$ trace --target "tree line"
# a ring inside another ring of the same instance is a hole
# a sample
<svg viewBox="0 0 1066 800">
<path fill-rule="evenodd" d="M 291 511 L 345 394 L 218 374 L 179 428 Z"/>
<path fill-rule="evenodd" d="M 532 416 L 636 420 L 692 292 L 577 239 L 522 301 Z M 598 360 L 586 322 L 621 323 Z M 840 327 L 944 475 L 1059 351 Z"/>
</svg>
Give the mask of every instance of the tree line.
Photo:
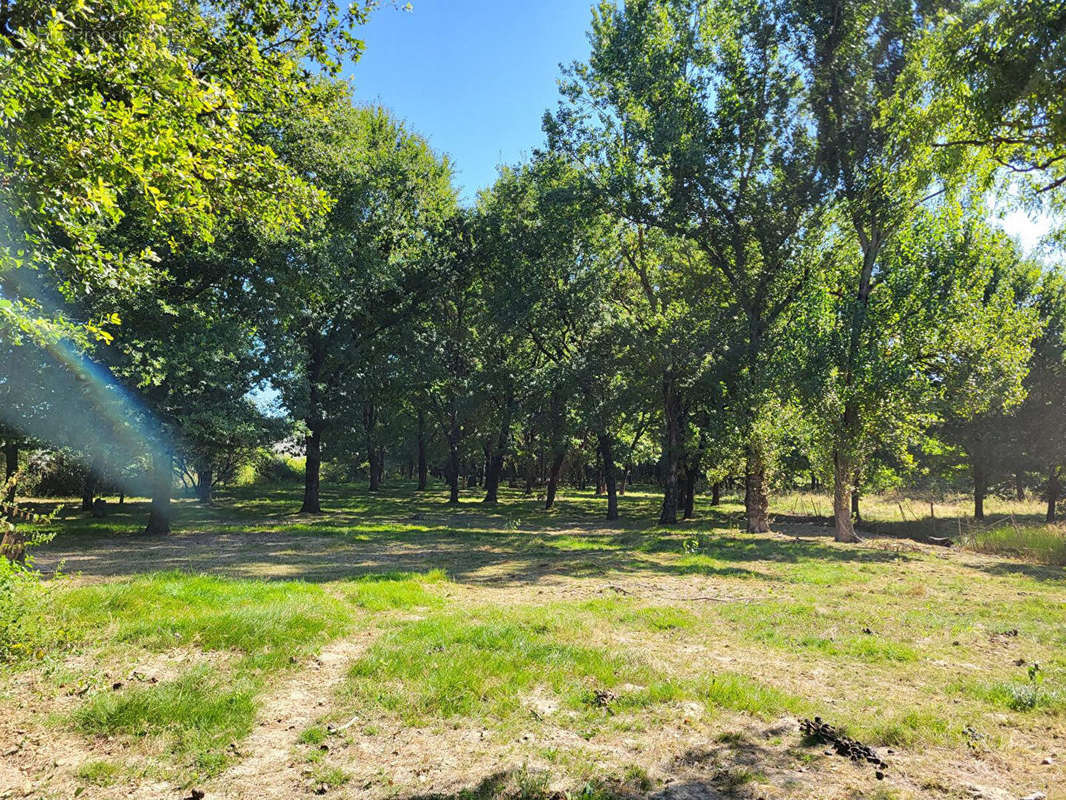
<svg viewBox="0 0 1066 800">
<path fill-rule="evenodd" d="M 87 508 L 104 478 L 121 485 L 142 472 L 151 476 L 149 533 L 167 533 L 176 474 L 184 475 L 203 500 L 255 452 L 288 437 L 304 458 L 304 513 L 321 513 L 321 481 L 359 477 L 377 491 L 391 466 L 426 488 L 430 473 L 447 481 L 450 503 L 475 486 L 494 504 L 503 481 L 542 493 L 549 509 L 563 480 L 596 485 L 611 520 L 630 481 L 654 481 L 662 488 L 661 524 L 692 516 L 696 492 L 740 485 L 749 532 L 767 531 L 770 488 L 804 481 L 832 492 L 836 539 L 854 542 L 859 492 L 909 480 L 969 482 L 980 519 L 986 494 L 1009 480 L 1014 492 L 1043 491 L 1054 520 L 1066 450 L 1066 283 L 1051 259 L 1033 262 L 989 220 L 994 204 L 1060 207 L 1066 170 L 1062 73 L 1066 57 L 1066 4 L 1059 2 L 808 2 L 804 0 L 636 0 L 600 3 L 592 12 L 589 57 L 562 70 L 559 106 L 544 113 L 544 142 L 525 162 L 505 167 L 473 204 L 460 203 L 449 161 L 383 108 L 355 105 L 338 69 L 363 50 L 356 33 L 374 4 L 291 4 L 282 0 L 175 5 L 165 0 L 46 3 L 10 1 L 0 7 L 0 246 L 0 400 L 11 509 L 22 449 L 37 443 L 79 453 Z M 265 414 L 255 396 L 275 395 L 283 415 Z"/>
</svg>

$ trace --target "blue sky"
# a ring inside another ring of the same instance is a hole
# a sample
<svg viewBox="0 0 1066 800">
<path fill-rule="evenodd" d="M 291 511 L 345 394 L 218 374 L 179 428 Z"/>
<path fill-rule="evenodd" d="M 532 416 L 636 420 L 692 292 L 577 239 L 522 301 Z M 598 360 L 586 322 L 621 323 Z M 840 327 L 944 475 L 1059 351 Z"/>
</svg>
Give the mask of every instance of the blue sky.
<svg viewBox="0 0 1066 800">
<path fill-rule="evenodd" d="M 352 81 L 357 103 L 381 103 L 416 132 L 426 137 L 436 151 L 451 157 L 464 202 L 473 202 L 477 191 L 493 183 L 498 165 L 520 162 L 542 143 L 541 120 L 544 111 L 556 106 L 559 64 L 587 58 L 589 50 L 586 34 L 591 17 L 592 0 L 412 0 L 410 11 L 384 4 L 359 31 L 367 47 L 362 59 L 344 71 Z M 1012 211 L 998 222 L 1030 252 L 1049 227 L 1049 218 Z"/>
<path fill-rule="evenodd" d="M 586 33 L 591 17 L 592 0 L 412 0 L 411 12 L 387 6 L 379 9 L 359 32 L 367 47 L 363 58 L 345 72 L 353 80 L 356 102 L 382 104 L 428 140 L 435 150 L 453 158 L 457 184 L 462 187 L 464 200 L 472 201 L 478 190 L 493 183 L 498 163 L 516 163 L 542 142 L 541 118 L 545 110 L 556 107 L 559 64 L 588 57 Z"/>
</svg>

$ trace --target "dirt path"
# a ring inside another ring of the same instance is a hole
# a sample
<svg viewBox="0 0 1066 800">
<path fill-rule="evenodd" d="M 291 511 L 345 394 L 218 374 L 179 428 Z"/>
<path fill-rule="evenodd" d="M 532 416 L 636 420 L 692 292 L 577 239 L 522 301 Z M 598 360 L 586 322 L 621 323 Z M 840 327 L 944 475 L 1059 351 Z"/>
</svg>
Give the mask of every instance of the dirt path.
<svg viewBox="0 0 1066 800">
<path fill-rule="evenodd" d="M 312 780 L 305 773 L 306 765 L 295 760 L 293 751 L 302 732 L 314 723 L 326 710 L 335 690 L 343 679 L 349 666 L 362 654 L 373 639 L 373 632 L 365 633 L 331 643 L 305 665 L 263 703 L 255 729 L 238 746 L 240 761 L 205 787 L 207 797 L 224 797 L 232 799 L 264 800 L 287 798 L 306 793 Z"/>
</svg>

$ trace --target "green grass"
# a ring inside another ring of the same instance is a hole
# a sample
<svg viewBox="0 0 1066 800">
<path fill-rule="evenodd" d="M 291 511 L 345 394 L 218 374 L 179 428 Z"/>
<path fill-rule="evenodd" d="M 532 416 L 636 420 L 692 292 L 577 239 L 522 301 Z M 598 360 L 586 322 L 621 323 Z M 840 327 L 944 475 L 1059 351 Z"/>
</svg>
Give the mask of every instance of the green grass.
<svg viewBox="0 0 1066 800">
<path fill-rule="evenodd" d="M 131 752 L 124 762 L 87 763 L 77 779 L 88 786 L 120 781 L 136 757 L 181 784 L 220 772 L 236 757 L 229 746 L 251 731 L 264 698 L 325 644 L 357 633 L 369 643 L 317 720 L 291 735 L 307 752 L 307 779 L 333 787 L 350 780 L 326 723 L 360 719 L 344 736 L 386 736 L 409 725 L 435 732 L 482 727 L 508 743 L 531 730 L 539 755 L 576 780 L 571 796 L 605 798 L 643 784 L 637 771 L 613 783 L 602 776 L 624 774 L 626 762 L 593 776 L 579 739 L 641 739 L 689 725 L 709 742 L 737 732 L 736 719 L 768 722 L 785 714 L 823 717 L 866 743 L 919 753 L 932 745 L 966 752 L 965 728 L 981 731 L 989 747 L 1008 749 L 1039 727 L 1062 734 L 1066 707 L 1066 574 L 1031 553 L 996 543 L 998 559 L 888 545 L 838 546 L 810 522 L 794 536 L 752 536 L 739 532 L 736 497 L 673 530 L 655 525 L 655 493 L 627 493 L 618 524 L 601 522 L 602 502 L 588 493 L 564 492 L 555 511 L 544 513 L 538 500 L 504 490 L 500 506 L 445 506 L 439 493 L 416 494 L 403 485 L 374 495 L 347 487 L 325 493 L 323 518 L 295 515 L 295 489 L 250 487 L 223 494 L 212 509 L 178 502 L 178 528 L 255 540 L 239 558 L 180 536 L 152 544 L 188 570 L 135 574 L 153 563 L 131 532 L 140 528 L 140 506 L 101 521 L 68 516 L 59 539 L 41 550 L 55 559 L 118 550 L 110 574 L 94 559 L 84 561 L 90 583 L 61 580 L 27 591 L 20 631 L 23 646 L 11 671 L 35 668 L 49 695 L 74 695 L 68 710 L 50 720 L 90 740 L 117 736 Z M 545 795 L 539 770 L 531 768 L 469 792 Z M 896 504 L 872 499 L 863 506 L 874 526 L 922 526 L 906 505 L 904 521 L 887 519 Z M 717 764 L 717 786 L 763 780 L 757 765 Z M 135 664 L 162 664 L 157 684 L 124 678 Z M 1018 660 L 1043 663 L 1038 678 L 1029 681 Z M 560 728 L 571 737 L 566 747 L 548 743 Z M 790 513 L 785 497 L 774 510 L 784 518 Z M 0 676 L 0 703 L 11 686 Z"/>
<path fill-rule="evenodd" d="M 399 715 L 407 724 L 425 724 L 429 719 L 481 714 L 505 720 L 521 711 L 521 695 L 536 686 L 544 686 L 574 709 L 584 707 L 587 693 L 596 688 L 610 689 L 622 683 L 648 682 L 654 674 L 634 657 L 559 640 L 556 635 L 565 623 L 553 615 L 530 614 L 524 619 L 515 619 L 514 613 L 484 611 L 464 614 L 437 614 L 385 635 L 350 671 L 350 690 L 356 705 L 376 706 Z"/>
<path fill-rule="evenodd" d="M 1041 526 L 1002 524 L 989 530 L 976 532 L 967 537 L 966 542 L 969 548 L 978 552 L 996 555 L 1006 555 L 1019 557 L 1050 565 L 1066 566 L 1066 528 L 1060 525 L 1045 525 Z"/>
<path fill-rule="evenodd" d="M 154 686 L 129 691 L 98 694 L 75 713 L 73 719 L 78 729 L 87 734 L 125 735 L 133 737 L 168 736 L 171 752 L 179 756 L 191 755 L 198 768 L 209 774 L 216 772 L 227 763 L 226 745 L 242 738 L 251 731 L 256 711 L 255 698 L 262 687 L 260 681 L 244 676 L 223 675 L 208 667 L 198 667 L 173 680 Z"/>
<path fill-rule="evenodd" d="M 85 762 L 77 769 L 76 776 L 78 780 L 86 784 L 103 787 L 107 787 L 114 784 L 122 772 L 122 767 L 114 762 L 98 759 Z"/>
<path fill-rule="evenodd" d="M 303 657 L 351 629 L 364 612 L 439 604 L 422 583 L 439 584 L 446 578 L 437 570 L 423 578 L 407 572 L 367 576 L 328 592 L 324 586 L 292 581 L 280 582 L 237 580 L 173 571 L 142 576 L 126 581 L 61 588 L 56 605 L 35 623 L 44 630 L 62 631 L 71 646 L 91 647 L 98 641 L 106 648 L 163 653 L 179 648 L 204 653 L 201 663 L 155 685 L 127 685 L 114 690 L 104 681 L 70 717 L 77 730 L 87 735 L 116 735 L 133 739 L 150 738 L 161 741 L 177 764 L 187 764 L 197 774 L 216 774 L 234 758 L 227 745 L 243 738 L 254 725 L 258 698 L 268 687 L 271 674 L 295 668 Z"/>
</svg>

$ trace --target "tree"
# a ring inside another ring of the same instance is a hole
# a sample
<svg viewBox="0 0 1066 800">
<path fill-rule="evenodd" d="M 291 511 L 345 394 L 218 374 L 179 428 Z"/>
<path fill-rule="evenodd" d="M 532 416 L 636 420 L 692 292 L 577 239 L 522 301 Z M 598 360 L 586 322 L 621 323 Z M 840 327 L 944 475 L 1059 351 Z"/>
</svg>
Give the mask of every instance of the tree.
<svg viewBox="0 0 1066 800">
<path fill-rule="evenodd" d="M 718 313 L 730 320 L 733 372 L 731 397 L 747 443 L 748 529 L 767 531 L 765 446 L 757 437 L 759 416 L 774 391 L 775 362 L 788 339 L 779 323 L 800 298 L 815 260 L 809 252 L 820 244 L 821 185 L 808 130 L 812 127 L 796 67 L 796 43 L 790 39 L 784 5 L 686 0 L 627 3 L 623 10 L 604 4 L 593 21 L 593 53 L 588 64 L 576 66 L 564 90 L 566 105 L 548 125 L 558 145 L 581 163 L 590 163 L 611 192 L 617 213 L 638 225 L 650 225 L 693 244 L 705 264 L 700 291 L 725 307 Z M 678 461 L 684 435 L 675 418 L 685 405 L 670 378 L 664 386 L 668 461 Z"/>
<path fill-rule="evenodd" d="M 268 377 L 281 392 L 285 407 L 306 426 L 305 490 L 302 511 L 321 513 L 319 489 L 323 441 L 343 407 L 343 395 L 352 370 L 376 338 L 411 316 L 432 287 L 433 266 L 426 261 L 434 232 L 452 212 L 455 200 L 448 163 L 433 154 L 424 140 L 406 130 L 382 109 L 353 108 L 345 98 L 334 103 L 326 119 L 290 120 L 278 145 L 291 167 L 333 198 L 331 211 L 315 219 L 311 231 L 265 246 L 253 280 L 262 316 L 263 353 Z"/>
<path fill-rule="evenodd" d="M 0 278 L 6 286 L 0 301 L 0 329 L 5 337 L 32 336 L 40 340 L 66 335 L 92 340 L 118 321 L 107 307 L 126 288 L 146 287 L 159 277 L 158 246 L 188 239 L 209 243 L 219 231 L 220 211 L 238 208 L 265 228 L 288 229 L 323 200 L 322 196 L 281 163 L 260 133 L 287 117 L 314 114 L 321 97 L 308 77 L 315 66 L 336 71 L 343 56 L 357 56 L 361 46 L 351 31 L 367 17 L 365 6 L 339 7 L 333 0 L 299 5 L 280 0 L 258 3 L 253 13 L 241 3 L 174 5 L 169 0 L 87 3 L 4 2 L 0 7 L 0 192 Z M 78 320 L 54 305 L 53 292 L 70 302 L 94 294 L 96 317 Z M 147 230 L 144 239 L 108 236 L 132 217 Z"/>
<path fill-rule="evenodd" d="M 1066 185 L 1066 98 L 1062 77 L 1066 64 L 1066 3 L 1043 0 L 977 0 L 964 4 L 943 22 L 931 35 L 927 71 L 931 96 L 937 97 L 945 124 L 938 146 L 946 147 L 982 147 L 1013 177 L 1022 179 L 1015 184 L 1029 190 L 1029 199 L 1066 198 L 1066 193 L 1058 191 Z"/>
<path fill-rule="evenodd" d="M 811 84 L 811 105 L 817 116 L 819 157 L 840 206 L 839 225 L 849 228 L 851 236 L 838 238 L 837 245 L 853 250 L 853 264 L 840 265 L 826 301 L 836 305 L 836 344 L 829 354 L 832 361 L 825 390 L 834 402 L 823 410 L 832 415 L 830 452 L 833 466 L 835 537 L 838 541 L 857 541 L 852 520 L 851 495 L 869 440 L 864 437 L 876 408 L 882 408 L 881 383 L 869 359 L 871 343 L 881 340 L 869 310 L 876 287 L 884 281 L 883 253 L 918 208 L 949 187 L 933 188 L 936 163 L 930 156 L 931 130 L 908 125 L 900 109 L 919 102 L 917 77 L 907 68 L 930 22 L 930 10 L 906 0 L 881 3 L 819 2 L 795 2 L 793 19 L 805 44 L 800 54 Z"/>
</svg>

